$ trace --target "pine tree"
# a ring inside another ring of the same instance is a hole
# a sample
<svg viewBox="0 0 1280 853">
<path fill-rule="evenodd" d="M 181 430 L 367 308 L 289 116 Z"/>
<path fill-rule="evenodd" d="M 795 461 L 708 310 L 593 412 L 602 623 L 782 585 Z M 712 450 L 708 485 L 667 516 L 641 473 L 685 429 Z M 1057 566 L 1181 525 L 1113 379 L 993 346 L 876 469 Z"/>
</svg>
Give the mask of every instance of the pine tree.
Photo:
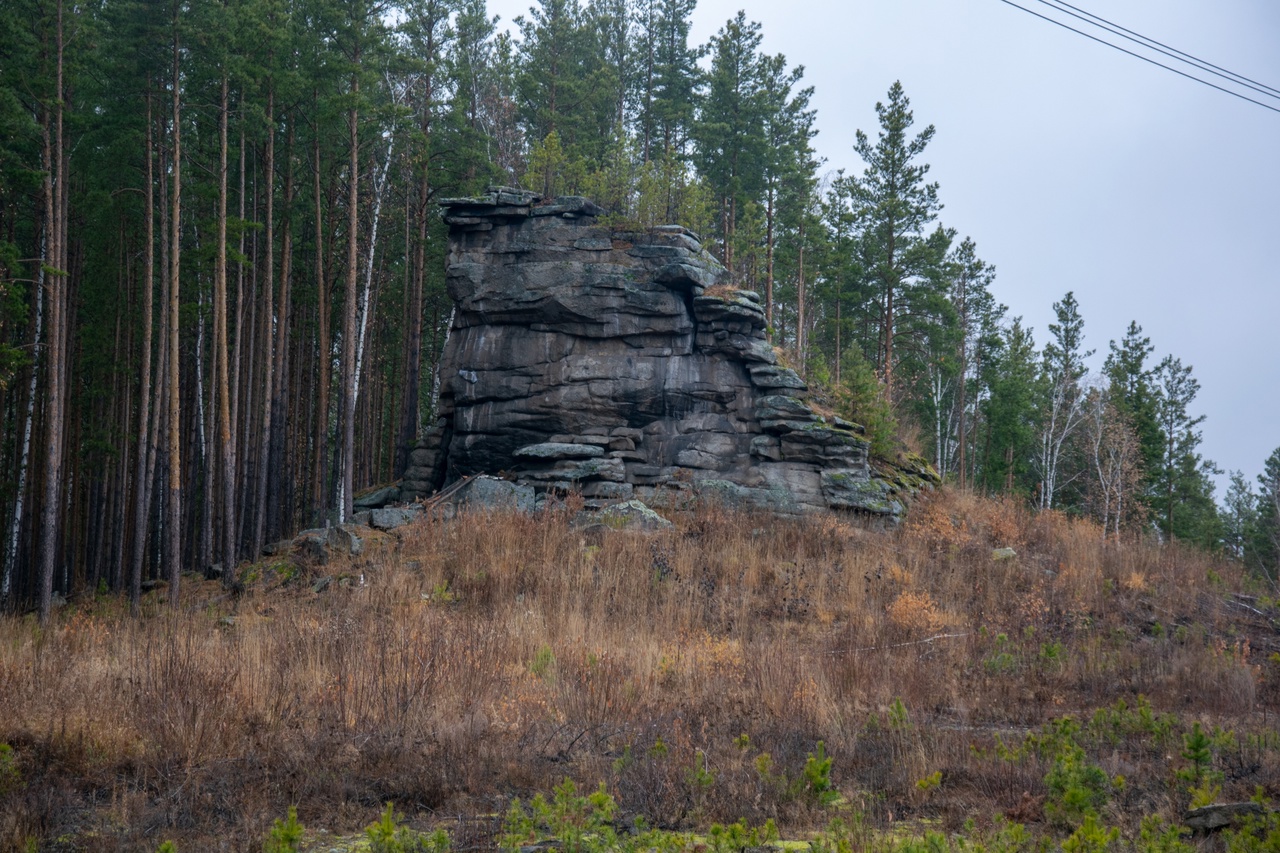
<svg viewBox="0 0 1280 853">
<path fill-rule="evenodd" d="M 683 158 L 686 154 L 686 146 L 691 135 L 696 96 L 702 81 L 698 63 L 701 51 L 689 45 L 688 41 L 691 27 L 691 18 L 697 0 L 659 0 L 660 8 L 657 23 L 654 108 L 657 128 L 657 137 L 661 143 L 661 150 Z"/>
<path fill-rule="evenodd" d="M 915 121 L 901 83 L 896 81 L 889 90 L 887 101 L 875 104 L 881 129 L 874 145 L 866 134 L 858 130 L 855 150 L 867 165 L 856 187 L 859 222 L 871 245 L 873 266 L 870 271 L 879 288 L 879 341 L 877 359 L 890 400 L 895 392 L 895 369 L 899 356 L 896 350 L 900 318 L 913 312 L 914 289 L 926 281 L 940 262 L 950 240 L 925 230 L 943 207 L 938 200 L 938 184 L 924 182 L 930 166 L 916 162 L 936 133 L 931 124 L 910 140 L 907 135 Z"/>
<path fill-rule="evenodd" d="M 399 420 L 394 471 L 396 477 L 402 476 L 409 463 L 409 455 L 416 443 L 421 420 L 420 399 L 424 307 L 430 228 L 433 211 L 430 207 L 436 188 L 432 162 L 433 152 L 448 148 L 437 139 L 437 129 L 442 119 L 447 69 L 444 60 L 455 36 L 449 25 L 451 16 L 460 12 L 456 0 L 417 0 L 405 7 L 406 18 L 401 27 L 411 53 L 416 59 L 417 72 L 409 82 L 417 116 L 417 127 L 412 139 L 412 163 L 417 185 L 416 197 L 410 214 L 415 226 L 410 293 L 407 300 L 409 310 L 404 369 L 404 394 Z"/>
<path fill-rule="evenodd" d="M 955 467 L 959 488 L 967 488 L 973 417 L 969 411 L 978 396 L 970 392 L 978 377 L 976 367 L 980 365 L 981 337 L 985 331 L 995 325 L 1004 311 L 1004 306 L 997 304 L 990 290 L 995 277 L 995 267 L 977 257 L 975 243 L 967 236 L 950 256 L 948 265 L 949 279 L 949 295 L 957 325 L 955 361 L 958 378 L 955 404 L 956 444 L 957 457 Z"/>
<path fill-rule="evenodd" d="M 171 162 L 169 228 L 169 279 L 167 315 L 168 346 L 167 419 L 168 488 L 165 497 L 167 512 L 165 559 L 168 567 L 169 595 L 170 603 L 176 605 L 179 599 L 179 583 L 183 564 L 182 467 L 180 352 L 179 346 L 182 239 L 182 219 L 181 208 L 183 189 L 181 170 L 183 159 L 181 143 L 182 114 L 181 37 L 179 4 L 175 2 L 172 15 L 172 60 L 170 88 L 171 126 Z"/>
<path fill-rule="evenodd" d="M 1264 505 L 1243 472 L 1232 470 L 1229 474 L 1229 486 L 1223 501 L 1221 513 L 1223 550 L 1226 554 L 1251 564 L 1257 556 L 1254 552 Z"/>
<path fill-rule="evenodd" d="M 695 163 L 715 194 L 717 211 L 717 227 L 724 263 L 731 273 L 740 274 L 743 266 L 737 262 L 740 221 L 745 219 L 747 206 L 761 195 L 766 144 L 764 133 L 760 46 L 762 38 L 760 24 L 746 21 L 745 13 L 740 12 L 723 26 L 711 42 L 709 49 L 712 57 L 706 93 L 694 131 Z"/>
<path fill-rule="evenodd" d="M 515 19 L 521 32 L 519 73 L 516 80 L 516 91 L 528 139 L 544 143 L 554 134 L 564 153 L 564 166 L 529 178 L 545 196 L 576 190 L 579 180 L 602 162 L 614 125 L 617 70 L 608 67 L 601 54 L 600 34 L 596 29 L 596 20 L 584 11 L 577 0 L 539 0 L 528 16 Z"/>
<path fill-rule="evenodd" d="M 1205 419 L 1204 415 L 1193 416 L 1190 411 L 1201 386 L 1192 374 L 1192 367 L 1171 356 L 1166 356 L 1157 367 L 1153 375 L 1156 420 L 1159 425 L 1163 444 L 1158 468 L 1153 473 L 1151 499 L 1156 510 L 1155 520 L 1166 539 L 1184 539 L 1212 546 L 1218 539 L 1218 518 L 1212 497 L 1213 489 L 1212 475 L 1218 472 L 1213 463 L 1203 460 L 1197 449 L 1203 437 L 1198 427 Z"/>
<path fill-rule="evenodd" d="M 635 36 L 629 0 L 594 0 L 587 10 L 587 27 L 594 31 L 599 57 L 607 74 L 604 80 L 596 82 L 607 90 L 601 94 L 610 106 L 608 113 L 602 113 L 602 118 L 607 115 L 609 122 L 604 131 L 627 126 L 634 111 L 632 96 L 635 86 Z"/>
<path fill-rule="evenodd" d="M 809 108 L 813 87 L 793 91 L 803 78 L 803 65 L 788 69 L 785 57 L 780 55 L 762 57 L 760 64 L 762 111 L 764 141 L 763 176 L 763 203 L 765 218 L 765 306 L 767 327 L 772 330 L 774 323 L 775 245 L 779 228 L 784 222 L 799 231 L 800 220 L 810 211 L 816 193 L 818 160 L 810 142 L 816 134 L 814 124 L 816 113 Z M 817 234 L 817 228 L 809 227 L 809 233 Z"/>
<path fill-rule="evenodd" d="M 1023 326 L 1020 318 L 1015 318 L 1003 332 L 999 348 L 990 355 L 984 367 L 985 383 L 991 391 L 982 408 L 983 416 L 982 459 L 979 480 L 985 489 L 993 492 L 1026 493 L 1030 486 L 1030 463 L 1035 450 L 1036 402 L 1041 393 L 1038 360 L 1031 331 Z"/>
<path fill-rule="evenodd" d="M 1131 321 L 1122 340 L 1110 342 L 1108 355 L 1104 363 L 1103 372 L 1108 381 L 1111 401 L 1129 421 L 1141 444 L 1144 470 L 1152 473 L 1159 465 L 1162 449 L 1160 430 L 1155 414 L 1155 393 L 1152 386 L 1153 368 L 1147 361 L 1155 349 L 1148 338 L 1142 334 L 1142 327 Z"/>
<path fill-rule="evenodd" d="M 1280 448 L 1276 448 L 1265 461 L 1263 473 L 1259 475 L 1258 514 L 1257 532 L 1254 547 L 1259 567 L 1274 589 L 1280 581 Z"/>
<path fill-rule="evenodd" d="M 854 186 L 843 170 L 838 170 L 827 186 L 822 202 L 822 215 L 825 234 L 815 290 L 824 309 L 819 341 L 828 355 L 832 366 L 834 384 L 842 385 L 845 353 L 851 346 L 859 347 L 863 344 L 854 333 L 862 324 L 858 323 L 855 311 L 868 301 L 865 291 L 866 270 L 860 250 L 862 245 L 853 206 Z"/>
</svg>

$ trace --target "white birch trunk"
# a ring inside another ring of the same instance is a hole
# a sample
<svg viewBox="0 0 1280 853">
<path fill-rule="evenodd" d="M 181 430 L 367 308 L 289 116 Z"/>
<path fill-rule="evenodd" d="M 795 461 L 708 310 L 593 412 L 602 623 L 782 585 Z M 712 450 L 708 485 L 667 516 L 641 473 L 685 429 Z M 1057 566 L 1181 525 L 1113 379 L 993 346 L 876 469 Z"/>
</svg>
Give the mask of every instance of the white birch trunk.
<svg viewBox="0 0 1280 853">
<path fill-rule="evenodd" d="M 30 448 L 40 361 L 44 298 L 44 265 L 40 264 L 38 269 L 35 292 L 37 298 L 33 355 L 27 405 L 24 422 L 15 505 L 5 557 L 3 576 L 0 580 L 0 603 L 7 601 L 11 593 L 13 573 L 16 561 L 19 536 L 25 508 L 24 503 L 30 456 Z M 45 256 L 45 238 L 42 231 L 40 258 Z"/>
<path fill-rule="evenodd" d="M 358 402 L 359 397 L 369 315 L 370 294 L 372 289 L 374 266 L 379 233 L 380 214 L 385 192 L 387 175 L 390 167 L 394 148 L 394 126 L 390 133 L 385 157 L 381 170 L 375 175 L 372 219 L 369 250 L 365 262 L 364 284 L 359 301 L 359 313 L 355 368 L 355 398 Z"/>
</svg>

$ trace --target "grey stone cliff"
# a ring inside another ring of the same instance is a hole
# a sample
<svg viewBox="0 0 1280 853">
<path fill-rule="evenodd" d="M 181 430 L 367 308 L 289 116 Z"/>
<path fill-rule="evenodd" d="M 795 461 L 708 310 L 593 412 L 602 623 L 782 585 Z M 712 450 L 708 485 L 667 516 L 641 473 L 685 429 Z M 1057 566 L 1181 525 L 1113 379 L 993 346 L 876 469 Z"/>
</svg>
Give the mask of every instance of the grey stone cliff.
<svg viewBox="0 0 1280 853">
<path fill-rule="evenodd" d="M 805 384 L 795 372 L 780 365 L 765 336 L 765 317 L 758 295 L 720 284 L 726 272 L 700 245 L 695 234 L 675 225 L 640 232 L 616 230 L 597 224 L 603 211 L 588 199 L 573 197 L 545 201 L 530 192 L 495 188 L 483 197 L 443 202 L 449 235 L 447 287 L 457 309 L 441 363 L 439 415 L 401 484 L 402 498 L 425 496 L 467 475 L 500 473 L 541 493 L 578 489 L 591 506 L 635 498 L 660 507 L 699 495 L 786 513 L 838 508 L 896 517 L 910 492 L 926 483 L 927 470 L 874 474 L 861 426 L 821 415 L 804 402 Z"/>
</svg>

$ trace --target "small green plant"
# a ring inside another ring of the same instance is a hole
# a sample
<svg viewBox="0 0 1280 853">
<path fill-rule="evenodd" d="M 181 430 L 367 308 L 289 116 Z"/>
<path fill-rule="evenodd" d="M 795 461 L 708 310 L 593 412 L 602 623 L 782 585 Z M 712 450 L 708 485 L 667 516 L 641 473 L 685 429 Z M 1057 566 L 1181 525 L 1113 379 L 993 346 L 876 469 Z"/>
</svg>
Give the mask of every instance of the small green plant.
<svg viewBox="0 0 1280 853">
<path fill-rule="evenodd" d="M 393 804 L 388 802 L 384 811 L 378 821 L 366 828 L 370 853 L 448 853 L 452 848 L 450 836 L 443 830 L 437 830 L 430 834 L 418 833 L 401 824 L 403 817 L 395 814 Z"/>
<path fill-rule="evenodd" d="M 1119 838 L 1120 832 L 1118 828 L 1112 827 L 1106 827 L 1100 824 L 1096 815 L 1091 813 L 1086 815 L 1080 826 L 1066 839 L 1062 843 L 1063 853 L 1106 853 Z"/>
<path fill-rule="evenodd" d="M 1191 853 L 1196 848 L 1182 841 L 1182 836 L 1188 831 L 1180 827 L 1168 825 L 1158 816 L 1149 816 L 1142 819 L 1139 841 L 1136 846 L 1138 853 Z"/>
<path fill-rule="evenodd" d="M 540 645 L 529 667 L 530 672 L 535 676 L 544 680 L 553 677 L 556 659 L 551 647 L 545 643 Z"/>
<path fill-rule="evenodd" d="M 889 728 L 894 731 L 903 731 L 909 728 L 910 724 L 908 711 L 900 697 L 895 697 L 889 708 Z"/>
<path fill-rule="evenodd" d="M 1001 760 L 1011 764 L 1020 763 L 1026 756 L 1028 752 L 1028 745 L 1025 739 L 1022 744 L 1011 746 L 1007 745 L 998 731 L 994 736 L 994 752 Z M 972 747 L 975 752 L 981 753 L 976 747 Z"/>
<path fill-rule="evenodd" d="M 445 579 L 434 585 L 431 592 L 425 596 L 428 601 L 439 604 L 451 604 L 457 599 L 450 587 L 449 579 Z"/>
<path fill-rule="evenodd" d="M 769 752 L 760 752 L 755 759 L 755 767 L 757 774 L 761 780 L 767 783 L 773 783 L 776 778 L 773 773 L 772 766 L 772 758 Z"/>
<path fill-rule="evenodd" d="M 1017 667 L 1018 663 L 1017 658 L 1008 650 L 1009 642 L 1007 634 L 999 632 L 996 636 L 994 643 L 995 648 L 993 654 L 984 660 L 984 667 L 990 675 L 998 675 L 1013 672 Z"/>
<path fill-rule="evenodd" d="M 1048 642 L 1040 645 L 1039 654 L 1039 659 L 1041 666 L 1047 670 L 1052 669 L 1060 669 L 1066 658 L 1066 648 L 1061 642 Z"/>
<path fill-rule="evenodd" d="M 1224 830 L 1223 836 L 1227 853 L 1277 853 L 1280 849 L 1280 811 L 1269 811 L 1260 816 L 1248 816 L 1235 828 Z"/>
<path fill-rule="evenodd" d="M 630 743 L 626 744 L 621 755 L 613 761 L 613 769 L 615 773 L 621 773 L 633 764 L 635 760 Z"/>
<path fill-rule="evenodd" d="M 1139 694 L 1135 705 L 1131 707 L 1122 699 L 1116 701 L 1112 706 L 1096 710 L 1087 727 L 1089 735 L 1115 746 L 1128 737 L 1143 736 L 1152 738 L 1157 745 L 1163 746 L 1172 738 L 1180 721 L 1175 714 L 1155 712 L 1147 698 Z"/>
<path fill-rule="evenodd" d="M 1210 734 L 1204 731 L 1199 721 L 1195 721 L 1191 731 L 1183 736 L 1184 748 L 1180 755 L 1191 765 L 1177 772 L 1179 778 L 1191 784 L 1194 790 L 1209 782 L 1218 781 L 1221 774 L 1213 773 L 1210 768 L 1212 762 L 1214 741 Z"/>
<path fill-rule="evenodd" d="M 7 743 L 0 742 L 0 799 L 22 788 L 22 779 L 15 754 L 11 746 Z"/>
<path fill-rule="evenodd" d="M 563 783 L 555 788 L 552 800 L 548 802 L 541 794 L 535 796 L 526 810 L 519 800 L 514 800 L 505 821 L 502 848 L 506 850 L 518 850 L 532 843 L 554 838 L 563 853 L 592 853 L 616 850 L 620 841 L 612 825 L 617 806 L 602 783 L 597 791 L 585 797 L 580 795 L 571 779 L 565 779 Z"/>
<path fill-rule="evenodd" d="M 1009 821 L 1002 816 L 993 829 L 983 835 L 981 846 L 975 846 L 976 851 L 985 849 L 985 853 L 1028 853 L 1037 849 L 1042 851 L 1046 848 L 1042 845 L 1037 846 L 1024 825 L 1019 823 Z"/>
<path fill-rule="evenodd" d="M 942 782 L 942 772 L 939 770 L 919 780 L 915 783 L 918 790 L 927 793 L 940 787 Z"/>
<path fill-rule="evenodd" d="M 1050 771 L 1045 777 L 1045 782 L 1050 792 L 1045 804 L 1045 813 L 1052 823 L 1065 827 L 1083 829 L 1087 821 L 1096 817 L 1099 809 L 1106 803 L 1111 787 L 1111 781 L 1101 768 L 1088 762 L 1083 749 L 1073 743 L 1058 754 Z M 1093 847 L 1081 847 L 1082 853 L 1087 853 Z M 1089 839 L 1086 832 L 1080 843 L 1086 843 Z"/>
<path fill-rule="evenodd" d="M 869 848 L 871 835 L 860 814 L 855 814 L 850 822 L 840 818 L 833 821 L 810 842 L 809 853 L 852 853 L 856 850 L 864 850 Z"/>
<path fill-rule="evenodd" d="M 171 841 L 164 841 L 157 849 L 156 853 L 177 853 L 177 848 L 175 843 Z"/>
<path fill-rule="evenodd" d="M 1222 789 L 1221 785 L 1213 783 L 1206 777 L 1202 782 L 1191 790 L 1189 808 L 1194 809 L 1214 804 L 1220 800 Z"/>
<path fill-rule="evenodd" d="M 264 845 L 264 853 L 297 853 L 303 836 L 304 830 L 303 826 L 298 822 L 296 806 L 290 806 L 285 820 L 276 819 Z"/>
<path fill-rule="evenodd" d="M 694 765 L 690 770 L 688 776 L 690 783 L 697 789 L 709 789 L 714 785 L 716 777 L 714 771 L 710 770 L 705 752 L 698 750 L 694 757 Z"/>
<path fill-rule="evenodd" d="M 820 740 L 817 744 L 815 753 L 810 753 L 807 758 L 803 773 L 806 781 L 806 790 L 811 798 L 822 807 L 830 806 L 841 798 L 839 793 L 833 786 L 830 778 L 832 759 L 826 755 L 824 742 Z"/>
<path fill-rule="evenodd" d="M 763 827 L 749 827 L 744 819 L 728 825 L 713 824 L 707 835 L 708 848 L 713 853 L 736 853 L 743 850 L 770 845 L 779 839 L 779 835 L 772 820 L 767 821 Z"/>
</svg>

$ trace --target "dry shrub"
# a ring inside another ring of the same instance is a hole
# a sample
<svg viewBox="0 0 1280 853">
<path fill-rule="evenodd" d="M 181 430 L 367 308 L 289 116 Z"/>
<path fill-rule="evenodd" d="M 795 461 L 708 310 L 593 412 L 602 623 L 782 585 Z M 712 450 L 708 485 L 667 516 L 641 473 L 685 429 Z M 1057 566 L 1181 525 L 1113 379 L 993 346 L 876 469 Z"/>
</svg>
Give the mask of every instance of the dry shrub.
<svg viewBox="0 0 1280 853">
<path fill-rule="evenodd" d="M 888 616 L 891 623 L 909 633 L 937 632 L 949 622 L 940 611 L 937 604 L 927 592 L 915 592 L 907 591 L 898 595 L 888 607 Z"/>
<path fill-rule="evenodd" d="M 925 495 L 915 503 L 903 528 L 906 540 L 922 542 L 933 554 L 971 552 L 984 549 L 1021 546 L 1024 542 L 1030 517 L 1025 504 L 1012 497 L 983 498 L 974 494 L 947 489 L 939 489 Z"/>
</svg>

